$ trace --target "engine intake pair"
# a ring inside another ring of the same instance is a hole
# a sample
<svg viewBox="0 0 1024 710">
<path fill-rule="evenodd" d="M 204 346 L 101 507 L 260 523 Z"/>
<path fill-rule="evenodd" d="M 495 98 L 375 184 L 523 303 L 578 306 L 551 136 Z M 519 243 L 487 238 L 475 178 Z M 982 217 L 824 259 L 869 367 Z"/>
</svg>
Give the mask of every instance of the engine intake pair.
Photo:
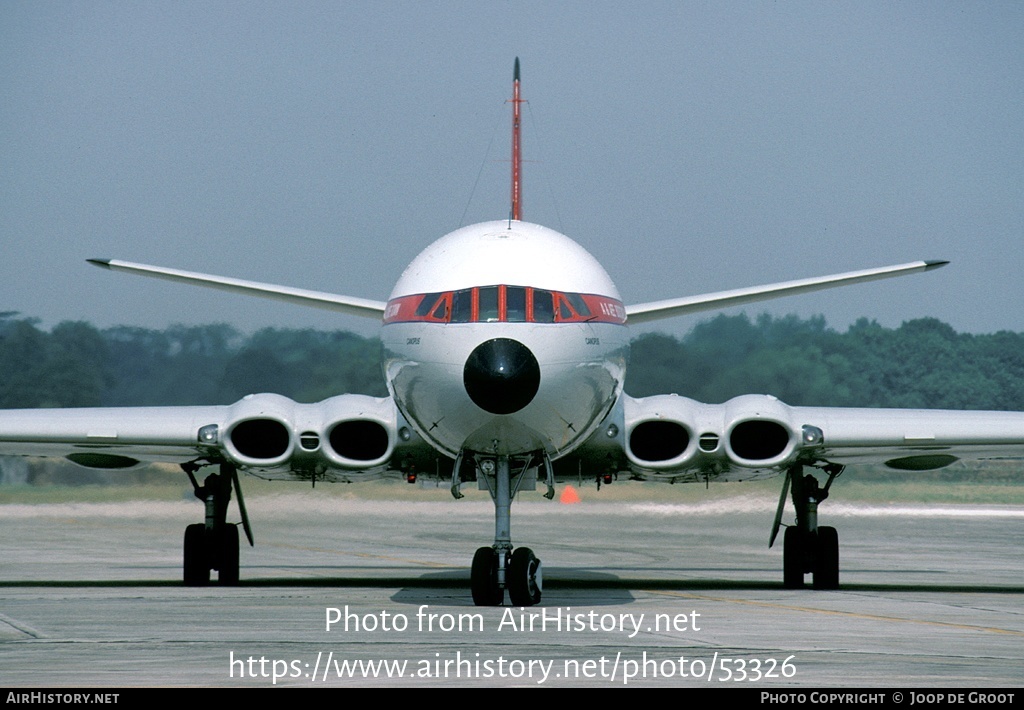
<svg viewBox="0 0 1024 710">
<path fill-rule="evenodd" d="M 394 410 L 389 400 L 351 395 L 345 398 L 334 398 L 313 404 L 300 404 L 280 395 L 260 394 L 247 397 L 227 409 L 229 414 L 222 428 L 216 425 L 204 427 L 199 432 L 200 443 L 218 444 L 235 463 L 246 466 L 268 468 L 287 467 L 301 458 L 306 462 L 320 457 L 329 468 L 363 469 L 381 465 L 390 459 L 395 443 L 396 424 Z"/>
<path fill-rule="evenodd" d="M 632 400 L 628 415 L 627 455 L 635 463 L 643 467 L 661 469 L 685 468 L 687 464 L 702 456 L 722 456 L 735 465 L 753 468 L 777 465 L 788 460 L 801 442 L 801 429 L 793 424 L 786 405 L 771 397 L 746 395 L 715 406 L 672 395 Z"/>
<path fill-rule="evenodd" d="M 322 437 L 316 432 L 303 431 L 299 436 L 299 446 L 305 451 L 315 451 L 319 449 L 324 438 L 332 452 L 340 459 L 364 462 L 374 461 L 387 457 L 391 443 L 387 429 L 381 422 L 366 420 L 345 420 L 329 426 L 326 437 Z M 292 434 L 285 422 L 270 418 L 257 418 L 239 422 L 229 428 L 229 440 L 237 451 L 244 457 L 257 460 L 274 460 L 286 455 L 293 449 Z"/>
</svg>

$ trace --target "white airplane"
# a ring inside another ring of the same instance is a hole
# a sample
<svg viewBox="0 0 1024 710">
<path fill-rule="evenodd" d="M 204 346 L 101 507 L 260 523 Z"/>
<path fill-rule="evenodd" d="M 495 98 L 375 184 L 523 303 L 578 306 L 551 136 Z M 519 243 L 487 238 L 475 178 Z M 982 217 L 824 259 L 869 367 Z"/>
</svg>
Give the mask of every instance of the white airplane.
<svg viewBox="0 0 1024 710">
<path fill-rule="evenodd" d="M 836 588 L 839 581 L 838 537 L 834 528 L 817 525 L 817 507 L 847 464 L 881 464 L 904 472 L 939 468 L 959 459 L 1024 454 L 1024 413 L 791 407 L 768 395 L 745 395 L 720 404 L 705 404 L 673 394 L 634 399 L 623 392 L 632 324 L 934 269 L 947 262 L 924 261 L 650 303 L 624 305 L 612 281 L 594 257 L 565 235 L 521 220 L 519 59 L 513 81 L 512 205 L 509 219 L 461 227 L 427 247 L 401 275 L 387 303 L 113 260 L 90 260 L 107 268 L 382 319 L 383 369 L 390 395 L 381 399 L 347 393 L 310 405 L 273 394 L 253 394 L 229 406 L 12 410 L 0 412 L 0 455 L 59 456 L 86 467 L 120 469 L 146 462 L 174 462 L 183 468 L 205 507 L 205 522 L 187 526 L 184 542 L 184 583 L 206 585 L 215 569 L 221 585 L 239 582 L 239 534 L 225 516 L 234 489 L 249 544 L 253 541 L 237 473 L 306 481 L 356 481 L 391 473 L 414 481 L 417 475 L 450 475 L 453 497 L 467 481 L 489 490 L 495 506 L 495 542 L 476 551 L 471 568 L 471 592 L 476 605 L 502 605 L 507 590 L 513 606 L 538 604 L 543 585 L 540 559 L 527 547 L 512 548 L 510 509 L 514 495 L 543 481 L 550 499 L 559 476 L 610 482 L 619 477 L 673 482 L 746 480 L 782 474 L 784 482 L 770 541 L 775 542 L 788 494 L 796 510 L 796 523 L 784 528 L 784 586 L 801 588 L 808 573 L 816 588 Z M 214 469 L 200 485 L 194 474 L 205 466 Z"/>
</svg>

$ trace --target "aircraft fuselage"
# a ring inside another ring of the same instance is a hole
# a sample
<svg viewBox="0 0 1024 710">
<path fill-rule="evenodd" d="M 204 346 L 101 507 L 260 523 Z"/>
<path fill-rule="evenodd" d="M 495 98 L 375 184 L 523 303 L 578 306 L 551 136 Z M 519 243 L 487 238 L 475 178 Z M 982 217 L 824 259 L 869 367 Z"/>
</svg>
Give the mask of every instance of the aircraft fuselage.
<svg viewBox="0 0 1024 710">
<path fill-rule="evenodd" d="M 564 235 L 530 223 L 512 221 L 474 224 L 443 237 L 421 253 L 406 270 L 389 299 L 382 332 L 384 374 L 396 404 L 417 433 L 437 449 L 454 457 L 462 449 L 505 456 L 543 450 L 552 459 L 558 459 L 586 440 L 612 408 L 621 393 L 628 356 L 628 336 L 624 308 L 611 281 L 595 259 Z M 475 266 L 470 270 L 459 268 L 466 260 Z"/>
</svg>

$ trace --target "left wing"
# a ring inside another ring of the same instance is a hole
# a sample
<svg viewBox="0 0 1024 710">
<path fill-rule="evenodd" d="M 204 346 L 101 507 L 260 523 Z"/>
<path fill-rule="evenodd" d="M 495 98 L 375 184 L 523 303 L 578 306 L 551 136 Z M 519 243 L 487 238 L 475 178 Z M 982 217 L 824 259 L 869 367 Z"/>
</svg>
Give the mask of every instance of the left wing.
<svg viewBox="0 0 1024 710">
<path fill-rule="evenodd" d="M 805 575 L 812 574 L 815 588 L 832 589 L 839 587 L 839 540 L 836 528 L 819 524 L 818 505 L 828 497 L 831 484 L 847 464 L 882 464 L 894 470 L 912 472 L 941 468 L 959 460 L 1024 456 L 1024 412 L 878 409 L 791 407 L 767 395 L 744 395 L 720 404 L 704 404 L 682 397 L 662 395 L 640 399 L 624 397 L 620 421 L 624 437 L 620 443 L 633 477 L 678 481 L 743 480 L 784 473 L 785 477 L 768 543 L 773 546 L 782 525 L 788 495 L 796 512 L 794 523 L 785 527 L 783 558 L 783 583 L 786 588 L 803 588 Z M 589 443 L 598 455 L 600 445 L 607 451 L 609 443 L 596 436 Z M 600 434 L 610 438 L 620 423 L 610 422 Z"/>
<path fill-rule="evenodd" d="M 946 265 L 949 261 L 918 261 L 904 264 L 791 281 L 680 298 L 632 305 L 626 307 L 628 323 L 634 324 L 710 310 L 714 310 L 792 295 L 811 292 L 835 287 L 883 279 L 931 270 Z"/>
<path fill-rule="evenodd" d="M 929 470 L 943 467 L 957 460 L 979 460 L 992 458 L 1024 456 L 1024 413 L 1000 411 L 917 410 L 849 408 L 792 407 L 794 418 L 810 423 L 822 431 L 822 441 L 808 448 L 807 454 L 813 454 L 814 460 L 839 464 L 880 463 L 897 470 Z"/>
<path fill-rule="evenodd" d="M 720 404 L 705 404 L 672 394 L 639 399 L 623 398 L 624 451 L 630 468 L 637 476 L 675 480 L 683 478 L 734 480 L 784 472 L 795 466 L 827 467 L 854 464 L 883 464 L 895 470 L 913 471 L 940 468 L 961 459 L 974 460 L 998 457 L 1024 456 L 1024 412 L 791 407 L 768 395 L 744 395 Z"/>
</svg>

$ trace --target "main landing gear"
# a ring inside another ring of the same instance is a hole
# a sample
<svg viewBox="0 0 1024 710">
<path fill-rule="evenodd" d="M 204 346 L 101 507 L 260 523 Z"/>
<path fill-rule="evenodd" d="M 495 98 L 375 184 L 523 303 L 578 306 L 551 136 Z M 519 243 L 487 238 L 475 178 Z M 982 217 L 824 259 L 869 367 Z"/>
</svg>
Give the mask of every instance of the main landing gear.
<svg viewBox="0 0 1024 710">
<path fill-rule="evenodd" d="M 840 466 L 829 466 L 824 469 L 828 476 L 826 483 L 822 488 L 813 475 L 803 473 L 803 466 L 797 465 L 789 470 L 783 489 L 769 546 L 774 542 L 781 520 L 787 489 L 791 487 L 793 504 L 796 510 L 796 525 L 787 527 L 784 534 L 783 569 L 784 586 L 789 589 L 803 588 L 805 574 L 812 574 L 814 589 L 837 589 L 839 585 L 839 557 L 838 534 L 835 528 L 817 525 L 817 505 L 826 499 L 832 482 L 844 469 Z"/>
<path fill-rule="evenodd" d="M 477 606 L 497 606 L 503 604 L 506 589 L 512 606 L 531 606 L 540 602 L 543 587 L 542 564 L 531 549 L 523 547 L 513 550 L 510 533 L 510 515 L 511 501 L 518 490 L 534 458 L 530 456 L 514 462 L 517 468 L 522 467 L 517 474 L 512 474 L 510 457 L 502 455 L 494 457 L 478 457 L 475 462 L 478 478 L 482 476 L 491 494 L 495 507 L 495 539 L 492 547 L 481 547 L 475 553 L 471 568 L 471 589 L 474 602 Z M 457 498 L 463 497 L 459 490 L 461 482 L 459 475 L 464 456 L 460 452 L 453 474 L 452 495 Z M 553 473 L 547 457 L 542 455 L 547 475 L 548 492 L 544 495 L 549 499 L 554 496 Z"/>
<path fill-rule="evenodd" d="M 185 586 L 207 586 L 210 582 L 212 570 L 217 570 L 219 585 L 237 585 L 239 580 L 239 537 L 237 525 L 226 522 L 226 514 L 233 486 L 238 495 L 238 503 L 247 538 L 252 546 L 253 541 L 235 466 L 228 464 L 221 464 L 219 473 L 209 474 L 200 486 L 194 474 L 200 467 L 195 464 L 182 464 L 192 483 L 195 496 L 205 503 L 205 522 L 187 526 L 184 537 L 183 578 Z"/>
</svg>

